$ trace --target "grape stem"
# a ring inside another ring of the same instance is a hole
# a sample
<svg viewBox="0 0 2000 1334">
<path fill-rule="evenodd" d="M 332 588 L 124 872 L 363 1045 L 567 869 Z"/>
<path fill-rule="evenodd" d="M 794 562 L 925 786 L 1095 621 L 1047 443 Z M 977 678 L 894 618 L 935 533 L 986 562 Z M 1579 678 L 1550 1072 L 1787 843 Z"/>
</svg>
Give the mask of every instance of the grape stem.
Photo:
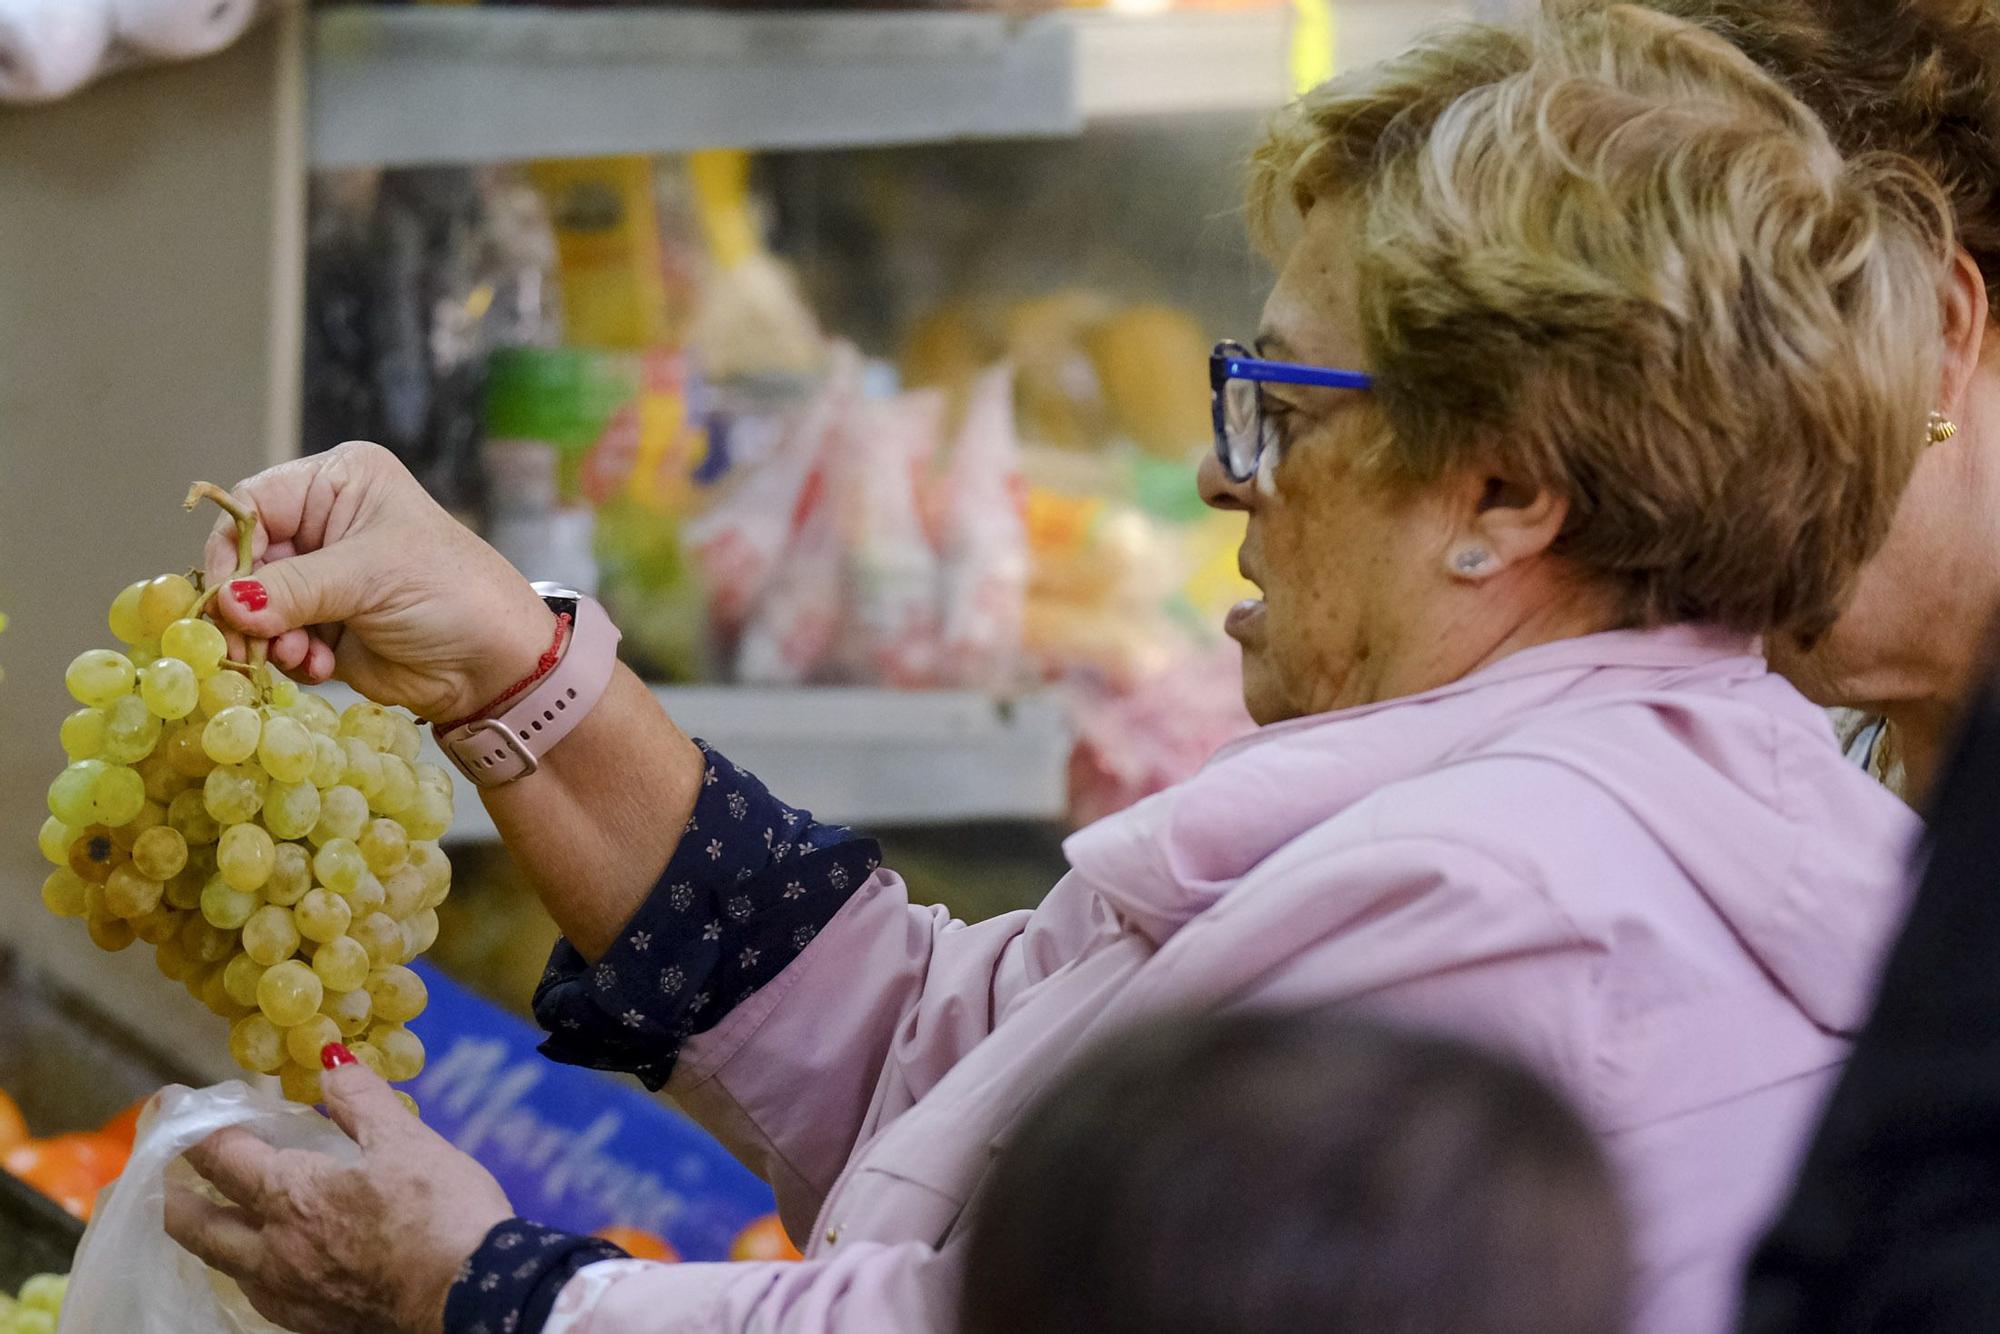
<svg viewBox="0 0 2000 1334">
<path fill-rule="evenodd" d="M 249 575 L 254 567 L 254 536 L 258 520 L 255 511 L 243 505 L 230 493 L 210 482 L 196 481 L 191 486 L 184 501 L 184 509 L 191 512 L 204 500 L 212 502 L 231 516 L 237 528 L 237 578 Z M 243 671 L 264 688 L 269 688 L 267 666 L 268 640 L 249 640 L 249 659 L 247 663 L 227 662 L 227 666 Z M 220 590 L 219 584 L 204 591 L 190 615 L 201 615 Z"/>
</svg>

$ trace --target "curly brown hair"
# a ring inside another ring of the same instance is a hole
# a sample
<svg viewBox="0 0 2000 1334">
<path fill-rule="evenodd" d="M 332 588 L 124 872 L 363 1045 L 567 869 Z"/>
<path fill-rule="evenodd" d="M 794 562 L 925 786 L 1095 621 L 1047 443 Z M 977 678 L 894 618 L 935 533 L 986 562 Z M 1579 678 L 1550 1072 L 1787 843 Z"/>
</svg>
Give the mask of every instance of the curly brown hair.
<svg viewBox="0 0 2000 1334">
<path fill-rule="evenodd" d="M 1724 37 L 1789 88 L 1823 119 L 1843 152 L 1894 152 L 1915 161 L 1944 189 L 1956 214 L 1960 243 L 1977 263 L 2000 315 L 2000 5 L 1991 0 L 1644 0 L 1650 7 L 1702 25 Z"/>
</svg>

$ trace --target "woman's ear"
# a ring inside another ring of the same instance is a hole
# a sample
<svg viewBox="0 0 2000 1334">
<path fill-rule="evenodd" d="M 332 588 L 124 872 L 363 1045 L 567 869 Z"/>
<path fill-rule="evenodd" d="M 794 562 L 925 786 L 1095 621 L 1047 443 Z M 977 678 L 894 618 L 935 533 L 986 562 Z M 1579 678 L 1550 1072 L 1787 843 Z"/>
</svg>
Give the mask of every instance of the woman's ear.
<svg viewBox="0 0 2000 1334">
<path fill-rule="evenodd" d="M 1448 572 L 1454 577 L 1478 583 L 1548 550 L 1559 536 L 1568 517 L 1569 501 L 1550 491 L 1488 474 L 1467 475 L 1459 484 L 1459 536 L 1447 556 Z"/>
<path fill-rule="evenodd" d="M 1981 362 L 1991 315 L 1986 281 L 1974 258 L 1960 249 L 1948 281 L 1945 305 L 1945 353 L 1937 408 L 1948 416 L 1960 415 L 1972 377 Z"/>
</svg>

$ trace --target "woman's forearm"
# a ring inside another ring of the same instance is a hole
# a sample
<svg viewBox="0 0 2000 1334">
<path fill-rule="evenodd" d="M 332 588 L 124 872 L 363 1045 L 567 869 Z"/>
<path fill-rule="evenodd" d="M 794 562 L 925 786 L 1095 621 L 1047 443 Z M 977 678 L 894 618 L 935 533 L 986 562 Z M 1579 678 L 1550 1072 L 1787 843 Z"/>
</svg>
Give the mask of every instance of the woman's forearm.
<svg viewBox="0 0 2000 1334">
<path fill-rule="evenodd" d="M 542 757 L 538 771 L 512 784 L 482 790 L 482 797 L 509 851 L 528 876 L 557 925 L 581 954 L 593 961 L 611 947 L 619 931 L 644 902 L 677 847 L 702 786 L 707 762 L 698 747 L 679 729 L 645 685 L 621 664 L 602 698 L 575 730 Z"/>
</svg>

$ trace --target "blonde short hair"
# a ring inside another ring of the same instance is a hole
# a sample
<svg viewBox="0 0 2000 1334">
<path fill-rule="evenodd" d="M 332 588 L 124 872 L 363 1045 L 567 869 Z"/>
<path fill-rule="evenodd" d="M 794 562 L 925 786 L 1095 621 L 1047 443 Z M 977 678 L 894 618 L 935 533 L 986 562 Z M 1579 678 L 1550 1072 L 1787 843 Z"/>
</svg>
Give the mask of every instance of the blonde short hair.
<svg viewBox="0 0 2000 1334">
<path fill-rule="evenodd" d="M 1620 593 L 1630 625 L 1706 621 L 1746 631 L 1818 635 L 1835 620 L 1860 567 L 1882 542 L 1922 445 L 1940 370 L 1942 307 L 1953 229 L 1940 192 L 1904 160 L 1875 154 L 1844 161 L 1816 117 L 1745 57 L 1712 34 L 1649 9 L 1572 0 L 1522 29 L 1475 25 L 1443 30 L 1387 62 L 1322 85 L 1281 116 L 1253 158 L 1252 221 L 1265 244 L 1323 199 L 1356 202 L 1360 317 L 1386 425 L 1367 464 L 1382 479 L 1420 484 L 1461 466 L 1489 466 L 1567 497 L 1571 512 L 1555 550 Z"/>
</svg>

